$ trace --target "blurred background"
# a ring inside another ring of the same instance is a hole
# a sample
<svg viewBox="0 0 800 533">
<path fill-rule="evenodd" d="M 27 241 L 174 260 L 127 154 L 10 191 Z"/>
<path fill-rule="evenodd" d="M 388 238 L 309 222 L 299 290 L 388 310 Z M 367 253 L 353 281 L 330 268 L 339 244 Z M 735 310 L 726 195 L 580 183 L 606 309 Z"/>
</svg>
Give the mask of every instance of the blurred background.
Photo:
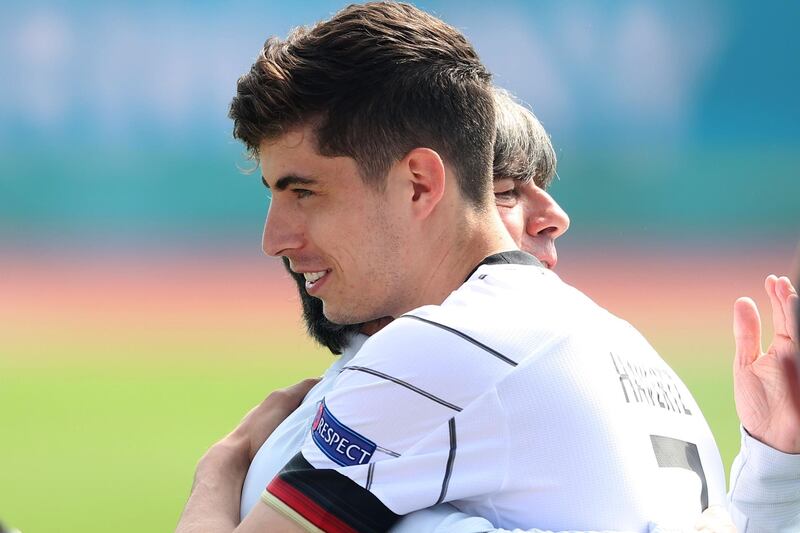
<svg viewBox="0 0 800 533">
<path fill-rule="evenodd" d="M 0 5 L 0 422 L 0 519 L 24 531 L 164 531 L 173 529 L 189 490 L 196 459 L 272 389 L 322 372 L 331 357 L 304 337 L 291 284 L 277 261 L 260 254 L 260 233 L 268 205 L 264 189 L 232 134 L 226 111 L 238 76 L 248 70 L 266 37 L 328 17 L 342 2 L 12 2 Z M 416 3 L 464 31 L 501 84 L 530 105 L 552 135 L 559 159 L 559 177 L 551 191 L 572 218 L 571 230 L 559 242 L 559 274 L 641 330 L 691 387 L 711 423 L 727 466 L 738 449 L 738 427 L 731 394 L 731 305 L 738 295 L 756 296 L 771 332 L 762 283 L 767 273 L 789 273 L 800 232 L 800 44 L 796 32 L 800 3 L 734 1 L 420 2 Z"/>
</svg>

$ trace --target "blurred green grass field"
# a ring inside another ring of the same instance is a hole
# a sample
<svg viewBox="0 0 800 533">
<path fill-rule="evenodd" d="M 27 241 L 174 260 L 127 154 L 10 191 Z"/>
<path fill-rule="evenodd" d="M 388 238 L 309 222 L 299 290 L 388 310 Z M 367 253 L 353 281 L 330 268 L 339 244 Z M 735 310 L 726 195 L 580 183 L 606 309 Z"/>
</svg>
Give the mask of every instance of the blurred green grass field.
<svg viewBox="0 0 800 533">
<path fill-rule="evenodd" d="M 227 433 L 249 409 L 272 390 L 321 372 L 329 356 L 309 348 L 309 353 L 295 353 L 282 362 L 278 353 L 264 354 L 264 359 L 229 363 L 208 361 L 161 362 L 153 357 L 139 364 L 130 362 L 104 364 L 72 356 L 69 364 L 25 366 L 0 365 L 0 404 L 2 408 L 2 454 L 0 458 L 0 519 L 26 532 L 149 532 L 173 530 L 189 490 L 195 463 L 210 444 Z"/>
</svg>

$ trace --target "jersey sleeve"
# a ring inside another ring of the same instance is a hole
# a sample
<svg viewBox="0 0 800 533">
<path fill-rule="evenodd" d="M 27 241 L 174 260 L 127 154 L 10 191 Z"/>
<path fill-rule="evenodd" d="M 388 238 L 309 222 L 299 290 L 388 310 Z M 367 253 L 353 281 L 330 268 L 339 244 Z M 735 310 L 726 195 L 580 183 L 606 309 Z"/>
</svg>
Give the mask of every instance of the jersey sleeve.
<svg viewBox="0 0 800 533">
<path fill-rule="evenodd" d="M 731 515 L 738 530 L 744 533 L 775 532 L 793 532 L 800 531 L 800 454 L 787 454 L 774 449 L 758 441 L 741 428 L 742 439 L 740 451 L 731 468 L 729 501 Z"/>
<path fill-rule="evenodd" d="M 301 451 L 267 487 L 262 500 L 308 527 L 329 531 L 386 531 L 401 515 L 447 501 L 490 492 L 500 488 L 507 464 L 507 428 L 493 384 L 508 371 L 507 364 L 465 339 L 429 324 L 399 319 L 387 334 L 374 337 L 340 374 L 333 389 L 318 406 L 317 414 Z"/>
</svg>

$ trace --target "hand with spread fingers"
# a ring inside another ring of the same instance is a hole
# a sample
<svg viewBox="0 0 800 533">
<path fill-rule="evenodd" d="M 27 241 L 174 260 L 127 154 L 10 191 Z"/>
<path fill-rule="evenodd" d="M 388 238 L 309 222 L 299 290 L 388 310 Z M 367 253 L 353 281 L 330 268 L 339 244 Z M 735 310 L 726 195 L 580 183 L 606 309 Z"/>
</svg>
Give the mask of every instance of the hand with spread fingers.
<svg viewBox="0 0 800 533">
<path fill-rule="evenodd" d="M 774 336 L 766 352 L 761 352 L 761 320 L 755 303 L 749 298 L 739 298 L 734 305 L 734 333 L 736 344 L 736 353 L 734 365 L 734 395 L 737 412 L 744 428 L 755 438 L 773 448 L 789 454 L 800 454 L 800 393 L 796 371 L 796 364 L 799 347 L 797 325 L 797 311 L 798 295 L 789 278 L 770 275 L 765 279 L 765 288 L 771 304 Z"/>
</svg>

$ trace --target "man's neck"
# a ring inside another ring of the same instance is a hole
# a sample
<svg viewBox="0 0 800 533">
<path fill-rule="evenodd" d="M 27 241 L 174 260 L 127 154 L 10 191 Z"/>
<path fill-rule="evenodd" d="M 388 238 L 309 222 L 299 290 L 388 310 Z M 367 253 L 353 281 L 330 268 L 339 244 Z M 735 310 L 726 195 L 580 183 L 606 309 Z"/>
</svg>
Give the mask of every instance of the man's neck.
<svg viewBox="0 0 800 533">
<path fill-rule="evenodd" d="M 518 249 L 505 228 L 493 207 L 490 212 L 470 214 L 460 225 L 446 225 L 447 230 L 429 240 L 430 250 L 428 257 L 435 258 L 435 262 L 429 262 L 424 279 L 420 280 L 418 288 L 402 313 L 423 305 L 440 304 L 455 290 L 460 286 L 477 265 L 487 257 L 496 253 Z M 455 226 L 458 230 L 452 231 Z"/>
<path fill-rule="evenodd" d="M 364 323 L 360 328 L 359 332 L 365 335 L 370 336 L 376 333 L 382 329 L 387 325 L 393 321 L 393 317 L 382 317 L 384 318 L 377 319 Z"/>
</svg>

